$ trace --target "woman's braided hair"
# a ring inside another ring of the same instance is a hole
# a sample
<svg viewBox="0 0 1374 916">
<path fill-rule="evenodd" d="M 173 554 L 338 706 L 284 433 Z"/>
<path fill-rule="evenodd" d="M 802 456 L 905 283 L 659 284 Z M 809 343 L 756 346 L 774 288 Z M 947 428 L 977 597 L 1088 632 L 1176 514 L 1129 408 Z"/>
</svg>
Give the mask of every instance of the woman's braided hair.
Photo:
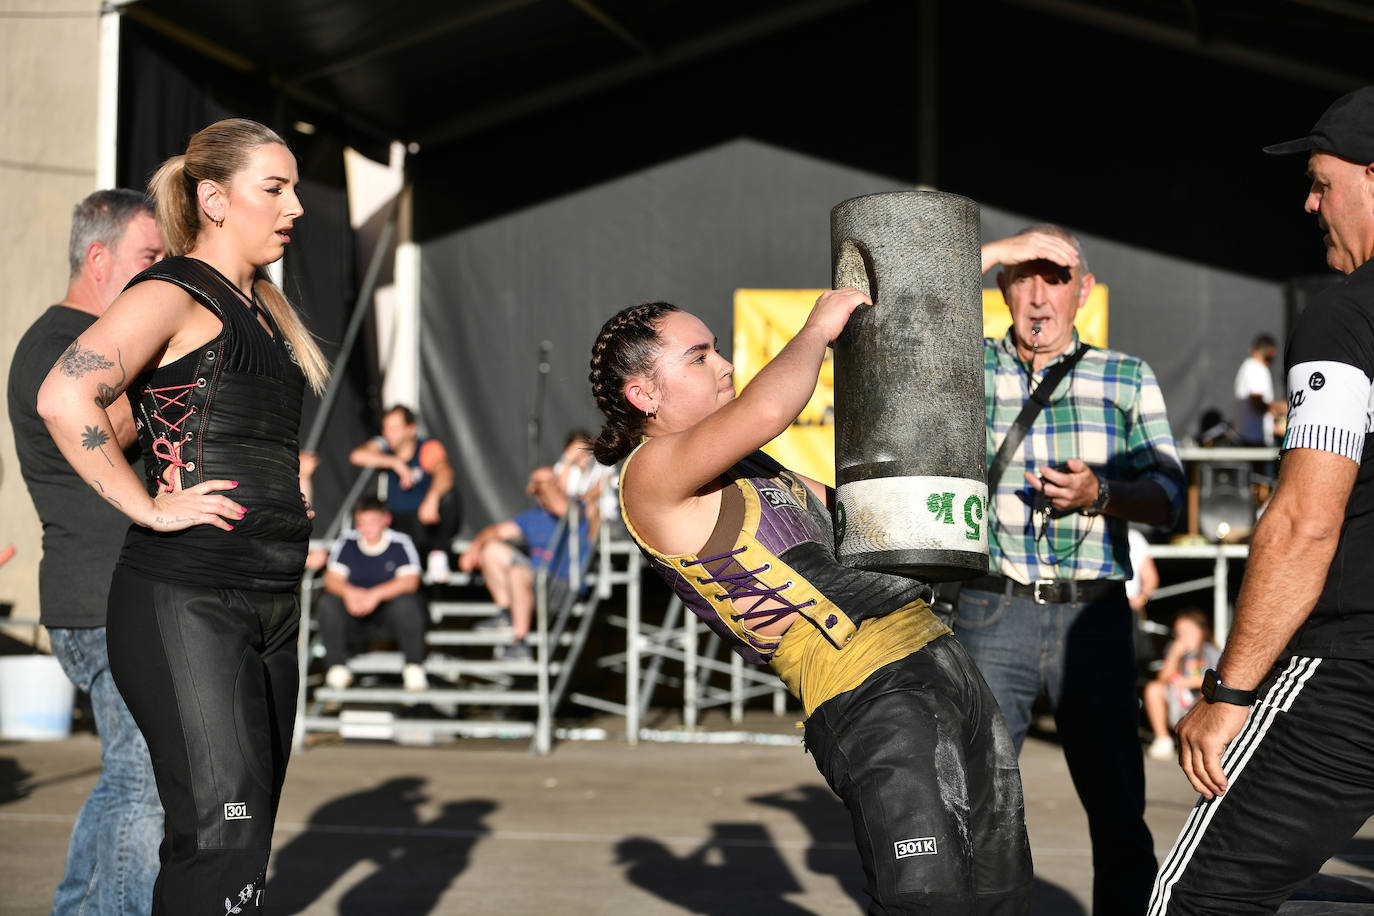
<svg viewBox="0 0 1374 916">
<path fill-rule="evenodd" d="M 628 307 L 605 322 L 593 346 L 589 376 L 596 402 L 606 421 L 593 447 L 597 462 L 612 466 L 625 457 L 637 445 L 644 426 L 644 416 L 630 404 L 624 393 L 625 383 L 633 377 L 651 377 L 659 349 L 658 323 L 665 314 L 680 310 L 675 306 L 662 302 L 651 302 Z"/>
</svg>

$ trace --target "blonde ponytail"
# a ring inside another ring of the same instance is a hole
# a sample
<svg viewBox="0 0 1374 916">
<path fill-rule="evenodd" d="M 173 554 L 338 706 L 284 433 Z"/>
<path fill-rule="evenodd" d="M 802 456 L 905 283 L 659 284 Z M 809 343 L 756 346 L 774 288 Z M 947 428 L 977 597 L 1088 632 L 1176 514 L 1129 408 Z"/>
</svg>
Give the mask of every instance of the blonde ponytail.
<svg viewBox="0 0 1374 916">
<path fill-rule="evenodd" d="M 323 392 L 330 373 L 329 364 L 297 311 L 281 290 L 260 271 L 254 281 L 254 291 L 272 317 L 295 356 L 297 362 L 311 388 L 317 395 Z"/>
<path fill-rule="evenodd" d="M 148 189 L 156 205 L 156 221 L 166 243 L 169 255 L 176 256 L 183 255 L 193 248 L 200 229 L 199 207 L 195 191 L 195 181 L 186 173 L 186 155 L 177 155 L 166 160 L 157 170 L 149 182 Z"/>
</svg>

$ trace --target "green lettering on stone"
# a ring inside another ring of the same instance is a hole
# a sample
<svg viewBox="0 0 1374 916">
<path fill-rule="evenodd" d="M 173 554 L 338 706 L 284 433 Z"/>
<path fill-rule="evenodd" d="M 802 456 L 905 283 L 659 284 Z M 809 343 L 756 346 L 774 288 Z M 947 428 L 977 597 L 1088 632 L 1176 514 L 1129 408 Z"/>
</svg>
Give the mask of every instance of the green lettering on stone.
<svg viewBox="0 0 1374 916">
<path fill-rule="evenodd" d="M 926 504 L 929 511 L 935 515 L 937 521 L 947 524 L 954 524 L 953 511 L 953 501 L 955 494 L 951 492 L 933 493 L 928 496 Z"/>
<path fill-rule="evenodd" d="M 966 539 L 979 541 L 981 533 L 981 521 L 984 515 L 982 500 L 976 495 L 971 495 L 965 500 L 963 508 L 964 518 L 967 528 L 965 535 Z"/>
</svg>

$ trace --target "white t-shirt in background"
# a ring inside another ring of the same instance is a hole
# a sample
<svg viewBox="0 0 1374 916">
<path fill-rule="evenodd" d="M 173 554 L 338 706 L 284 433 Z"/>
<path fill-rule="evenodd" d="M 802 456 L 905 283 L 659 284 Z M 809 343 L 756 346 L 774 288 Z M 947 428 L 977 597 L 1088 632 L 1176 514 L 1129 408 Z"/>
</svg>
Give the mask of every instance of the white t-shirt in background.
<svg viewBox="0 0 1374 916">
<path fill-rule="evenodd" d="M 1274 400 L 1274 387 L 1270 368 L 1258 358 L 1250 355 L 1241 365 L 1236 375 L 1234 385 L 1237 404 L 1237 429 L 1243 443 L 1250 445 L 1261 444 L 1271 447 L 1274 443 L 1274 417 L 1265 410 L 1256 410 L 1250 400 L 1251 395 L 1259 395 L 1266 405 Z"/>
</svg>

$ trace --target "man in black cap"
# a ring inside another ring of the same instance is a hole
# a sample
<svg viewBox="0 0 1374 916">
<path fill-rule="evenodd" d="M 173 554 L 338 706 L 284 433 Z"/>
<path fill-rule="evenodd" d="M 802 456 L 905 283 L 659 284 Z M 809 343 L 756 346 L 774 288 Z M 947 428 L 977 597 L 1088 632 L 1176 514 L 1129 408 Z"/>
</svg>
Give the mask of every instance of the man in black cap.
<svg viewBox="0 0 1374 916">
<path fill-rule="evenodd" d="M 1374 814 L 1374 562 L 1374 342 L 1374 116 L 1374 85 L 1344 96 L 1330 107 L 1305 138 L 1265 148 L 1271 154 L 1307 153 L 1311 185 L 1305 205 L 1324 233 L 1328 265 L 1346 277 L 1311 303 L 1294 329 L 1285 354 L 1291 408 L 1279 479 L 1271 504 L 1257 525 L 1227 647 L 1215 669 L 1207 672 L 1200 701 L 1179 724 L 1180 764 L 1201 795 L 1156 881 L 1149 914 L 1270 913 Z"/>
</svg>

